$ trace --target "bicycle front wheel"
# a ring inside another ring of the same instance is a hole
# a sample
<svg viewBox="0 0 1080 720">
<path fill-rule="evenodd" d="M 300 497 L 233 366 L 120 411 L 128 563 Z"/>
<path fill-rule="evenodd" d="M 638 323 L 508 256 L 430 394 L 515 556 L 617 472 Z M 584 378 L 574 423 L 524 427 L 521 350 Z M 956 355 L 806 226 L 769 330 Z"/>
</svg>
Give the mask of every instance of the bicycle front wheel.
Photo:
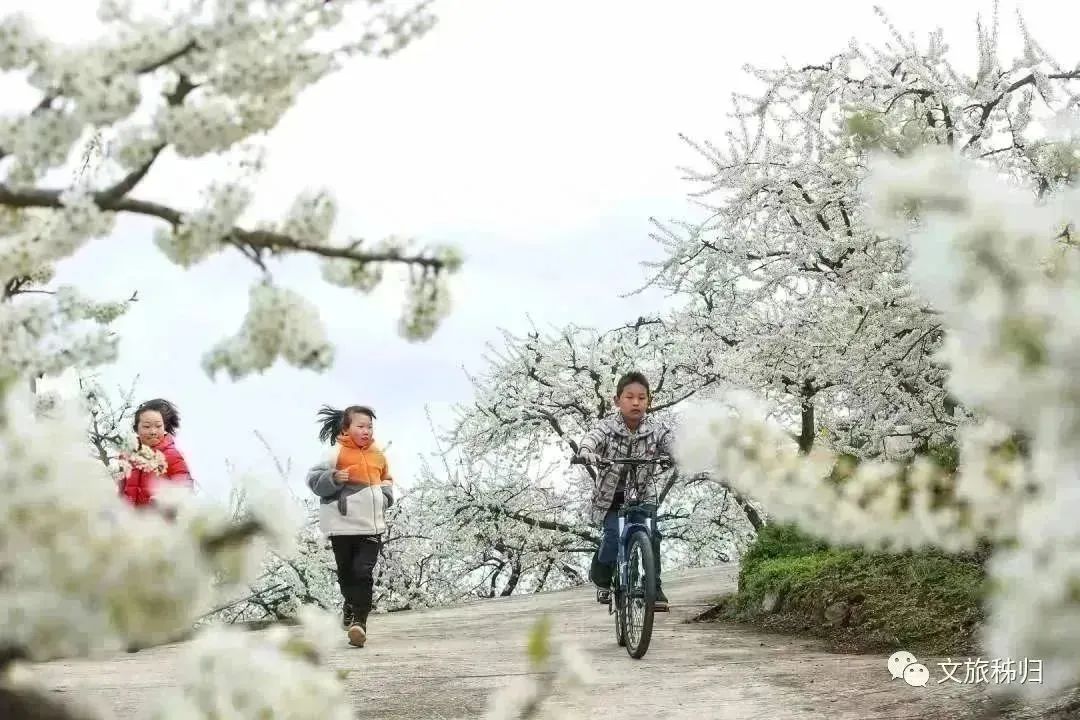
<svg viewBox="0 0 1080 720">
<path fill-rule="evenodd" d="M 615 583 L 613 583 L 610 599 L 612 609 L 614 616 L 615 635 L 617 644 L 621 647 L 626 646 L 626 640 L 624 632 L 625 620 L 625 594 L 622 589 Z"/>
<path fill-rule="evenodd" d="M 630 538 L 627 552 L 628 562 L 627 572 L 628 585 L 624 588 L 623 629 L 627 652 L 633 659 L 639 659 L 645 655 L 649 647 L 653 626 L 657 581 L 655 561 L 651 540 L 648 534 L 642 530 L 634 531 Z"/>
</svg>

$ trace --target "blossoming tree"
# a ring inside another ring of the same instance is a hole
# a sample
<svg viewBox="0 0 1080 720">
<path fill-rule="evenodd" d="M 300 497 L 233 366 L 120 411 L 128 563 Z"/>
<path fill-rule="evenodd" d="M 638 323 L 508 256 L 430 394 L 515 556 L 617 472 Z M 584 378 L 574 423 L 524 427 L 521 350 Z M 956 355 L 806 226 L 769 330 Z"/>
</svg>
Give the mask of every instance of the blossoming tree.
<svg viewBox="0 0 1080 720">
<path fill-rule="evenodd" d="M 966 78 L 952 65 L 943 36 L 934 32 L 924 48 L 892 28 L 893 44 L 868 49 L 855 44 L 820 63 L 769 69 L 747 68 L 765 86 L 758 94 L 734 96 L 733 128 L 721 144 L 691 142 L 705 160 L 702 169 L 687 171 L 700 188 L 694 195 L 709 214 L 706 222 L 660 225 L 655 235 L 667 256 L 652 266 L 654 283 L 686 297 L 687 325 L 701 329 L 701 337 L 723 351 L 727 376 L 777 401 L 776 410 L 797 419 L 804 451 L 823 433 L 833 446 L 862 457 L 887 455 L 893 445 L 922 451 L 952 444 L 958 426 L 968 418 L 968 413 L 945 388 L 946 369 L 934 359 L 945 338 L 940 312 L 912 289 L 906 274 L 907 252 L 903 239 L 882 234 L 868 222 L 861 196 L 870 151 L 884 151 L 903 156 L 928 143 L 953 148 L 1043 192 L 1062 182 L 1069 165 L 1055 144 L 1043 141 L 1040 119 L 1070 106 L 1080 72 L 1063 68 L 1043 52 L 1021 23 L 1025 54 L 1009 67 L 997 57 L 997 16 L 989 34 L 980 29 L 976 75 Z"/>
<path fill-rule="evenodd" d="M 455 455 L 468 458 L 530 458 L 533 467 L 514 472 L 488 472 L 479 497 L 506 498 L 486 505 L 491 512 L 523 525 L 520 532 L 538 532 L 538 528 L 574 533 L 587 543 L 571 543 L 573 554 L 563 561 L 578 567 L 585 552 L 595 550 L 596 532 L 587 522 L 588 482 L 567 467 L 567 458 L 593 423 L 613 412 L 616 380 L 628 370 L 642 370 L 651 380 L 654 399 L 651 411 L 666 422 L 679 422 L 675 412 L 681 403 L 719 382 L 725 367 L 711 349 L 703 352 L 695 336 L 679 323 L 679 318 L 640 318 L 635 322 L 604 332 L 571 326 L 547 335 L 535 329 L 522 337 L 505 334 L 503 348 L 493 351 L 483 372 L 473 377 L 475 396 L 471 406 L 461 407 L 447 436 Z M 763 521 L 761 511 L 733 489 L 717 493 L 712 484 L 702 485 L 701 480 L 673 473 L 660 478 L 661 517 L 666 553 L 678 564 L 704 564 L 727 559 Z M 473 473 L 473 481 L 483 474 Z"/>
<path fill-rule="evenodd" d="M 993 657 L 1041 659 L 1044 682 L 999 688 L 1051 694 L 1080 681 L 1076 558 L 1080 548 L 1075 520 L 1080 488 L 1080 392 L 1078 378 L 1080 269 L 1075 232 L 1080 216 L 1080 146 L 1075 131 L 1049 130 L 1057 112 L 1075 120 L 1080 69 L 1066 69 L 1049 57 L 1023 27 L 1024 55 L 1007 64 L 998 59 L 996 22 L 992 34 L 980 34 L 978 73 L 965 77 L 948 64 L 941 35 L 932 35 L 926 50 L 896 34 L 896 45 L 869 53 L 853 47 L 825 64 L 758 73 L 770 87 L 742 117 L 789 128 L 780 137 L 762 127 L 733 140 L 729 156 L 709 148 L 716 165 L 709 182 L 738 184 L 741 200 L 717 208 L 716 228 L 669 241 L 676 257 L 700 256 L 692 275 L 675 279 L 672 263 L 661 274 L 673 282 L 706 283 L 705 268 L 779 284 L 813 271 L 815 280 L 799 279 L 814 301 L 796 309 L 805 324 L 787 335 L 790 351 L 818 379 L 834 383 L 869 438 L 881 438 L 903 423 L 923 440 L 950 433 L 957 437 L 961 461 L 955 473 L 924 456 L 911 462 L 849 461 L 834 452 L 852 448 L 845 437 L 831 447 L 798 448 L 785 430 L 780 392 L 767 403 L 760 383 L 719 403 L 688 410 L 677 454 L 688 467 L 709 471 L 762 502 L 772 515 L 836 542 L 897 551 L 934 545 L 955 551 L 973 549 L 980 540 L 995 543 L 988 566 L 992 588 L 985 639 Z M 840 352 L 851 341 L 865 345 L 860 358 L 879 375 L 876 380 Z M 966 409 L 967 422 L 948 430 L 949 399 Z M 872 322 L 874 342 L 856 340 Z M 856 399 L 861 387 L 874 402 Z M 765 344 L 748 345 L 754 358 Z M 906 399 L 926 396 L 919 407 Z"/>
</svg>

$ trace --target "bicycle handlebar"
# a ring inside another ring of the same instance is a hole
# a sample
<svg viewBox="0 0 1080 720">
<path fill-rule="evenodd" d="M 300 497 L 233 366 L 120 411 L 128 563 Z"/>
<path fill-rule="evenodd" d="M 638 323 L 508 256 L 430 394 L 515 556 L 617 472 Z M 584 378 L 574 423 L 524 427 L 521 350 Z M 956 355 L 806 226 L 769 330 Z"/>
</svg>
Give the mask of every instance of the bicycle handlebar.
<svg viewBox="0 0 1080 720">
<path fill-rule="evenodd" d="M 614 465 L 642 466 L 649 465 L 654 465 L 671 466 L 675 464 L 673 459 L 668 456 L 658 456 L 650 458 L 631 457 L 627 458 L 613 458 L 609 459 L 599 458 L 596 463 L 589 462 L 586 458 L 576 455 L 570 459 L 570 464 L 575 465 L 594 465 L 602 467 Z"/>
</svg>

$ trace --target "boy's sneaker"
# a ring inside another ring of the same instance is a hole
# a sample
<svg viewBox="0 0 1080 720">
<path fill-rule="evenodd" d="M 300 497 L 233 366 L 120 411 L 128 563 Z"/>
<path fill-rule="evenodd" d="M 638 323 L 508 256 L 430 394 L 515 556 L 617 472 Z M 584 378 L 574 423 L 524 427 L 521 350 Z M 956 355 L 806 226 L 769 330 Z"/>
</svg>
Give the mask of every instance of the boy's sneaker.
<svg viewBox="0 0 1080 720">
<path fill-rule="evenodd" d="M 351 604 L 346 602 L 343 606 L 342 615 L 342 626 L 344 629 L 348 629 L 355 624 L 356 619 L 355 612 Z"/>
<path fill-rule="evenodd" d="M 364 647 L 367 638 L 366 634 L 366 630 L 361 624 L 354 622 L 348 629 L 348 633 L 347 633 L 350 645 L 357 647 Z"/>
<path fill-rule="evenodd" d="M 669 603 L 667 598 L 662 589 L 658 587 L 654 605 L 654 611 L 659 612 L 669 612 Z"/>
<path fill-rule="evenodd" d="M 610 600 L 610 590 L 602 588 L 597 588 L 597 602 L 603 604 L 609 604 Z"/>
</svg>

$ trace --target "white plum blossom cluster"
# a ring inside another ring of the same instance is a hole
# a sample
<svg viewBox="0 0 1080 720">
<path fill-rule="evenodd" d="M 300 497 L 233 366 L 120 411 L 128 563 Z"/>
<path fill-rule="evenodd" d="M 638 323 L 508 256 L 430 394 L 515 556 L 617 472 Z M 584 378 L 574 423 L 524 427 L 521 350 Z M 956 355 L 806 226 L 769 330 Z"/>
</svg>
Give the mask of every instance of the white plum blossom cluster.
<svg viewBox="0 0 1080 720">
<path fill-rule="evenodd" d="M 119 481 L 128 475 L 133 466 L 129 459 L 132 455 L 137 455 L 143 446 L 134 432 L 128 431 L 118 432 L 115 437 L 110 439 L 105 448 L 106 456 L 105 464 L 108 471 L 115 480 Z M 99 409 L 95 403 L 87 403 L 92 420 L 96 420 L 96 414 Z"/>
<path fill-rule="evenodd" d="M 449 314 L 450 308 L 448 283 L 444 275 L 425 271 L 419 278 L 410 278 L 406 296 L 405 308 L 399 321 L 399 330 L 401 335 L 412 340 L 426 340 L 432 336 L 440 324 Z"/>
<path fill-rule="evenodd" d="M 81 297 L 75 289 L 66 287 L 58 290 L 54 296 L 19 298 L 0 303 L 0 385 L 17 377 L 31 377 L 43 373 L 58 374 L 73 364 L 80 363 L 92 366 L 115 359 L 118 339 L 108 329 L 107 325 L 127 308 L 125 304 L 98 304 Z"/>
<path fill-rule="evenodd" d="M 340 258 L 327 258 L 322 263 L 322 277 L 329 283 L 341 287 L 354 289 L 367 293 L 375 289 L 383 279 L 383 269 L 380 265 L 371 264 L 359 265 Z"/>
<path fill-rule="evenodd" d="M 707 472 L 761 503 L 776 521 L 795 522 L 838 543 L 860 545 L 895 553 L 935 546 L 956 552 L 974 549 L 980 538 L 1009 539 L 1014 526 L 1009 517 L 1028 492 L 1023 462 L 1011 459 L 1000 427 L 991 424 L 962 428 L 959 443 L 965 454 L 978 447 L 994 468 L 994 482 L 987 486 L 983 477 L 966 464 L 954 478 L 926 457 L 909 462 L 854 462 L 820 446 L 803 455 L 782 422 L 770 417 L 772 408 L 748 392 L 729 392 L 708 403 L 687 406 L 677 448 L 679 461 L 687 472 Z"/>
<path fill-rule="evenodd" d="M 221 570 L 222 553 L 250 548 L 247 534 L 228 540 L 228 517 L 189 498 L 166 501 L 178 509 L 177 523 L 169 523 L 155 513 L 139 513 L 118 497 L 114 485 L 103 478 L 106 469 L 89 456 L 79 424 L 69 421 L 81 408 L 67 406 L 60 417 L 35 419 L 24 392 L 7 391 L 0 426 L 0 457 L 5 458 L 0 474 L 0 487 L 5 499 L 0 514 L 0 546 L 3 550 L 0 566 L 0 646 L 14 648 L 30 659 L 41 660 L 111 651 L 134 643 L 152 644 L 177 637 L 209 602 L 210 575 Z M 292 537 L 293 529 L 281 529 L 281 513 L 276 511 L 252 514 L 251 520 L 267 530 L 275 542 Z M 77 623 L 57 622 L 65 618 L 79 618 Z M 233 575 L 232 583 L 248 578 Z"/>
<path fill-rule="evenodd" d="M 281 227 L 280 232 L 305 243 L 324 244 L 328 241 L 336 219 L 338 209 L 335 199 L 325 191 L 300 194 L 296 199 Z"/>
<path fill-rule="evenodd" d="M 250 294 L 250 306 L 239 333 L 215 346 L 204 356 L 203 367 L 212 377 L 217 371 L 224 369 L 235 379 L 254 371 L 263 371 L 270 367 L 279 357 L 297 367 L 305 367 L 320 371 L 328 369 L 333 361 L 333 348 L 328 342 L 323 324 L 312 304 L 292 290 L 276 287 L 267 281 L 252 286 Z"/>
<path fill-rule="evenodd" d="M 880 231 L 909 239 L 914 250 L 910 270 L 914 283 L 940 312 L 947 334 L 935 358 L 949 368 L 948 390 L 979 414 L 981 423 L 963 432 L 959 472 L 953 478 L 923 458 L 906 467 L 868 461 L 851 470 L 827 451 L 800 458 L 778 427 L 763 422 L 764 408 L 743 404 L 740 418 L 705 407 L 686 423 L 679 447 L 679 459 L 691 467 L 707 469 L 764 501 L 772 513 L 835 541 L 900 548 L 932 544 L 954 549 L 970 548 L 979 538 L 1002 541 L 988 565 L 993 588 L 986 637 L 990 653 L 1004 657 L 1040 657 L 1046 669 L 1043 684 L 1023 686 L 1027 692 L 1055 692 L 1080 679 L 1080 606 L 1073 590 L 1080 581 L 1080 532 L 1074 519 L 1080 511 L 1080 261 L 1072 234 L 1080 222 L 1080 189 L 1066 188 L 1044 195 L 1037 205 L 1027 187 L 1013 185 L 989 170 L 965 162 L 948 148 L 937 148 L 903 160 L 879 159 L 866 194 Z"/>
<path fill-rule="evenodd" d="M 62 399 L 59 393 L 55 391 L 39 391 L 35 393 L 34 402 L 34 413 L 35 417 L 42 417 L 52 415 L 61 407 Z"/>
<path fill-rule="evenodd" d="M 73 190 L 61 194 L 58 199 L 61 208 L 53 211 L 21 211 L 3 207 L 3 190 L 0 186 L 0 265 L 9 277 L 30 276 L 55 261 L 71 255 L 90 239 L 106 235 L 113 229 L 114 213 L 102 211 L 86 192 Z M 0 148 L 5 146 L 0 137 Z"/>
<path fill-rule="evenodd" d="M 253 198 L 252 181 L 258 166 L 237 182 L 214 181 L 207 186 L 201 208 L 175 209 L 162 200 L 135 196 L 158 159 L 170 151 L 184 162 L 214 154 L 235 155 L 275 126 L 304 90 L 359 54 L 390 55 L 429 30 L 433 21 L 425 0 L 287 0 L 272 3 L 226 0 L 180 3 L 148 13 L 130 3 L 109 0 L 99 7 L 103 33 L 92 41 L 68 47 L 44 37 L 19 13 L 0 19 L 0 71 L 26 82 L 41 97 L 34 109 L 0 118 L 0 262 L 5 286 L 14 281 L 22 292 L 39 291 L 49 264 L 72 254 L 88 239 L 110 233 L 115 213 L 141 214 L 166 224 L 156 232 L 156 244 L 168 258 L 185 269 L 226 248 L 233 248 L 264 270 L 267 255 L 309 253 L 353 267 L 355 287 L 377 283 L 386 264 L 423 268 L 422 278 L 414 279 L 401 332 L 411 339 L 429 337 L 448 311 L 444 274 L 458 269 L 459 261 L 439 248 L 432 254 L 373 254 L 336 247 L 329 237 L 336 213 L 335 201 L 322 191 L 301 194 L 284 220 L 275 224 L 255 220 L 255 230 L 240 227 Z M 319 339 L 318 317 L 304 311 L 315 323 L 293 347 L 299 366 L 320 370 L 330 360 Z M 92 182 L 82 170 L 72 189 L 42 187 L 47 177 L 90 162 L 85 147 L 101 151 Z M 215 362 L 241 375 L 258 370 L 261 364 L 240 362 L 219 347 Z M 280 345 L 273 339 L 250 344 Z"/>
<path fill-rule="evenodd" d="M 342 9 L 371 7 L 399 37 L 402 29 L 412 32 L 410 40 L 427 31 L 430 21 L 412 23 L 413 16 L 429 16 L 417 3 L 373 3 L 348 0 L 325 2 L 292 0 L 269 4 L 245 2 L 182 3 L 146 17 L 129 9 L 98 14 L 110 33 L 95 43 L 73 47 L 60 46 L 37 34 L 26 18 L 13 13 L 0 26 L 0 70 L 30 70 L 29 83 L 51 98 L 66 97 L 71 104 L 50 103 L 14 122 L 21 136 L 29 142 L 34 130 L 43 130 L 31 153 L 22 147 L 3 147 L 36 175 L 42 170 L 62 163 L 84 126 L 110 127 L 119 140 L 130 134 L 154 133 L 160 145 L 173 145 L 185 157 L 223 151 L 254 134 L 273 128 L 301 91 L 341 65 L 341 59 L 367 51 L 361 42 L 342 45 L 326 35 L 352 15 Z M 148 84 L 162 94 L 148 125 L 140 106 Z M 189 104 L 176 97 L 182 85 L 198 85 Z M 44 122 L 58 126 L 53 132 Z"/>
<path fill-rule="evenodd" d="M 184 657 L 174 689 L 161 698 L 157 707 L 149 716 L 151 720 L 200 720 L 207 718 L 269 719 L 296 720 L 302 719 L 349 720 L 354 715 L 341 677 L 322 666 L 331 649 L 329 643 L 341 636 L 334 616 L 312 608 L 304 608 L 299 614 L 299 630 L 277 626 L 257 635 L 234 628 L 215 626 L 201 632 Z"/>
<path fill-rule="evenodd" d="M 426 260 L 409 270 L 406 304 L 399 323 L 400 334 L 409 340 L 425 340 L 431 337 L 441 322 L 448 316 L 450 309 L 449 289 L 446 275 L 460 269 L 463 260 L 457 249 L 447 246 L 438 246 L 430 251 Z M 337 257 L 330 257 L 323 261 L 322 276 L 328 283 L 369 293 L 383 280 L 383 266 L 374 263 L 359 264 Z M 375 244 L 370 252 L 373 257 L 388 259 L 405 257 L 413 243 L 408 239 L 391 236 Z M 363 243 L 357 240 L 350 247 L 355 250 Z M 437 272 L 434 267 L 436 262 L 440 268 Z"/>
<path fill-rule="evenodd" d="M 158 230 L 155 236 L 155 243 L 171 261 L 184 268 L 191 267 L 224 248 L 238 220 L 252 200 L 251 189 L 235 184 L 221 184 L 210 185 L 206 193 L 208 201 L 205 207 L 197 211 L 186 214 L 179 224 Z"/>
<path fill-rule="evenodd" d="M 120 473 L 125 476 L 134 468 L 157 475 L 163 475 L 167 470 L 167 462 L 163 453 L 149 446 L 137 444 L 134 448 L 119 455 Z"/>
<path fill-rule="evenodd" d="M 127 311 L 130 305 L 129 301 L 108 301 L 102 302 L 90 300 L 84 296 L 73 286 L 59 286 L 54 293 L 55 313 L 69 321 L 91 321 L 100 325 L 108 325 L 115 321 Z"/>
</svg>

